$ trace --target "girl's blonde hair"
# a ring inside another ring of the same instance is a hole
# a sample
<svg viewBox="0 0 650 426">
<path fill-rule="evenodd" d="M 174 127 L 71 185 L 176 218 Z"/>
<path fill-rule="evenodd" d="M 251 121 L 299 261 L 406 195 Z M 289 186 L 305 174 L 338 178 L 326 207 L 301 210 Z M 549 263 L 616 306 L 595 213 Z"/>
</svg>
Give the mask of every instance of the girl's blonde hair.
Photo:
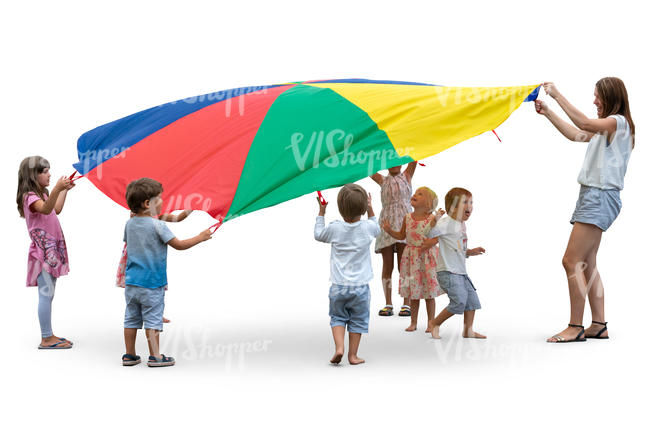
<svg viewBox="0 0 650 426">
<path fill-rule="evenodd" d="M 438 198 L 435 192 L 431 189 L 425 186 L 421 187 L 420 187 L 415 191 L 421 190 L 427 195 L 430 202 L 430 207 L 429 212 L 433 212 L 436 208 L 438 204 Z"/>
<path fill-rule="evenodd" d="M 49 162 L 44 158 L 39 156 L 32 156 L 24 159 L 19 166 L 18 177 L 18 185 L 16 201 L 17 203 L 17 207 L 20 217 L 24 217 L 24 198 L 27 193 L 32 192 L 36 193 L 42 200 L 45 194 L 49 195 L 49 191 L 38 183 L 37 176 L 50 166 Z"/>
</svg>

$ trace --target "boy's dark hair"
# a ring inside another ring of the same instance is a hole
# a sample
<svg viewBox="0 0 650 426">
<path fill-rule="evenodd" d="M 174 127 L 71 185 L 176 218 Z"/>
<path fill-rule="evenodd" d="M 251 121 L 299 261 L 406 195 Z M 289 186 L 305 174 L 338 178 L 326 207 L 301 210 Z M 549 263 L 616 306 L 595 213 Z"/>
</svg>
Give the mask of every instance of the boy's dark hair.
<svg viewBox="0 0 650 426">
<path fill-rule="evenodd" d="M 133 213 L 139 213 L 142 209 L 142 203 L 155 197 L 160 195 L 163 191 L 163 187 L 161 183 L 155 180 L 145 177 L 133 181 L 129 183 L 126 189 L 126 200 L 128 206 Z"/>
<path fill-rule="evenodd" d="M 356 184 L 346 184 L 340 191 L 337 198 L 338 209 L 342 217 L 347 221 L 351 220 L 358 216 L 365 214 L 367 210 L 368 198 L 366 191 L 360 186 Z"/>
<path fill-rule="evenodd" d="M 461 197 L 464 196 L 467 198 L 472 197 L 472 193 L 468 190 L 460 187 L 455 187 L 448 192 L 445 197 L 445 208 L 448 214 L 451 211 L 452 207 L 456 207 L 459 202 L 461 201 Z"/>
</svg>

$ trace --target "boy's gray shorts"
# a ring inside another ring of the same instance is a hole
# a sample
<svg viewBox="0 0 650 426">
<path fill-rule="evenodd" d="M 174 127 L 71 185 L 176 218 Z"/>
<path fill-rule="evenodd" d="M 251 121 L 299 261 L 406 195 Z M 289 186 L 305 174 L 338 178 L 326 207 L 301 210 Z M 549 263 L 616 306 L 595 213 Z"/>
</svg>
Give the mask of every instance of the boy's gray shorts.
<svg viewBox="0 0 650 426">
<path fill-rule="evenodd" d="M 450 302 L 446 309 L 453 314 L 462 314 L 466 311 L 472 311 L 480 309 L 481 305 L 475 288 L 470 278 L 466 275 L 455 274 L 447 271 L 441 271 L 437 273 L 438 282 L 448 295 Z"/>
<path fill-rule="evenodd" d="M 141 329 L 144 323 L 145 329 L 159 330 L 163 331 L 163 318 L 164 306 L 165 286 L 154 288 L 147 288 L 129 285 L 125 285 L 125 291 L 126 307 L 125 311 L 124 328 L 128 328 Z"/>
</svg>

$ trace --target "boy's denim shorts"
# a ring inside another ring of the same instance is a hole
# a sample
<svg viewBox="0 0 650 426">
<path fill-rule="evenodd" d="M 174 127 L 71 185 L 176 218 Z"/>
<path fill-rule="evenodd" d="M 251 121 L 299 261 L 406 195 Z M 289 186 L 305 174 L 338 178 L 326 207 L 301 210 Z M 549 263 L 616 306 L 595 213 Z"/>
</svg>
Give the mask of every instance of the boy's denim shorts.
<svg viewBox="0 0 650 426">
<path fill-rule="evenodd" d="M 353 286 L 348 286 L 332 284 L 329 291 L 329 314 L 331 318 L 330 327 L 341 326 L 346 326 L 349 333 L 367 333 L 369 322 L 370 292 L 369 285 Z"/>
<path fill-rule="evenodd" d="M 462 314 L 466 311 L 472 311 L 481 309 L 481 305 L 475 288 L 470 278 L 466 275 L 455 274 L 448 271 L 441 271 L 436 274 L 440 285 L 446 292 L 449 298 L 450 302 L 446 309 L 453 314 Z"/>
<path fill-rule="evenodd" d="M 158 288 L 147 288 L 129 285 L 125 285 L 125 293 L 126 307 L 125 311 L 124 328 L 130 328 L 141 329 L 144 323 L 145 329 L 163 330 L 163 320 L 165 285 Z"/>
<path fill-rule="evenodd" d="M 620 197 L 620 191 L 616 189 L 606 190 L 582 185 L 580 189 L 579 196 L 574 212 L 570 221 L 571 225 L 577 222 L 595 225 L 604 231 L 610 227 L 620 212 L 622 205 Z"/>
</svg>

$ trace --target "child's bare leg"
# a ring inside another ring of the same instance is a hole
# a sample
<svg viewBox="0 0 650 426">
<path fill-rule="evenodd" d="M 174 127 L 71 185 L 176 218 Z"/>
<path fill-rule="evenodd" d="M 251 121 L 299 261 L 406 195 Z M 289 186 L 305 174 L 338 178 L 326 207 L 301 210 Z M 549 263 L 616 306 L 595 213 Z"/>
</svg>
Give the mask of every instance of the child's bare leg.
<svg viewBox="0 0 650 426">
<path fill-rule="evenodd" d="M 127 354 L 136 356 L 135 345 L 137 333 L 138 329 L 132 328 L 124 328 L 124 336 L 126 351 Z"/>
<path fill-rule="evenodd" d="M 145 333 L 147 338 L 150 355 L 160 359 L 161 356 L 159 350 L 159 337 L 160 331 L 152 329 L 145 329 Z"/>
<path fill-rule="evenodd" d="M 439 330 L 440 326 L 448 319 L 454 315 L 445 308 L 444 308 L 437 317 L 435 317 L 431 325 L 432 330 L 431 331 L 432 337 L 436 339 L 440 339 Z"/>
<path fill-rule="evenodd" d="M 406 246 L 406 244 L 402 243 L 396 243 L 395 246 L 396 246 L 397 258 L 398 272 L 401 272 L 401 260 L 403 252 Z M 403 301 L 403 306 L 410 306 L 410 301 L 408 298 L 404 298 Z"/>
<path fill-rule="evenodd" d="M 361 335 L 360 333 L 349 333 L 349 344 L 348 359 L 351 365 L 356 365 L 361 364 L 365 362 L 365 360 L 360 358 L 357 356 L 358 348 L 360 343 Z"/>
<path fill-rule="evenodd" d="M 394 259 L 393 252 L 394 248 L 392 244 L 391 246 L 381 249 L 382 258 L 383 262 L 382 273 L 382 284 L 385 297 L 386 305 L 392 305 L 392 274 L 394 267 Z"/>
<path fill-rule="evenodd" d="M 405 330 L 405 331 L 410 332 L 415 331 L 417 328 L 418 311 L 419 311 L 420 300 L 418 299 L 410 299 L 411 315 L 411 322 L 409 326 Z"/>
<path fill-rule="evenodd" d="M 427 329 L 424 331 L 429 334 L 432 330 L 433 325 L 433 321 L 435 317 L 435 299 L 425 299 L 426 308 L 427 312 L 427 318 L 428 322 L 427 325 Z"/>
<path fill-rule="evenodd" d="M 339 364 L 343 356 L 344 352 L 344 348 L 345 328 L 344 326 L 332 326 L 332 332 L 335 345 L 335 355 L 331 358 L 330 363 L 335 364 Z"/>
<path fill-rule="evenodd" d="M 464 324 L 462 337 L 466 338 L 470 338 L 485 339 L 487 336 L 480 334 L 473 331 L 473 323 L 475 311 L 464 311 Z"/>
</svg>

